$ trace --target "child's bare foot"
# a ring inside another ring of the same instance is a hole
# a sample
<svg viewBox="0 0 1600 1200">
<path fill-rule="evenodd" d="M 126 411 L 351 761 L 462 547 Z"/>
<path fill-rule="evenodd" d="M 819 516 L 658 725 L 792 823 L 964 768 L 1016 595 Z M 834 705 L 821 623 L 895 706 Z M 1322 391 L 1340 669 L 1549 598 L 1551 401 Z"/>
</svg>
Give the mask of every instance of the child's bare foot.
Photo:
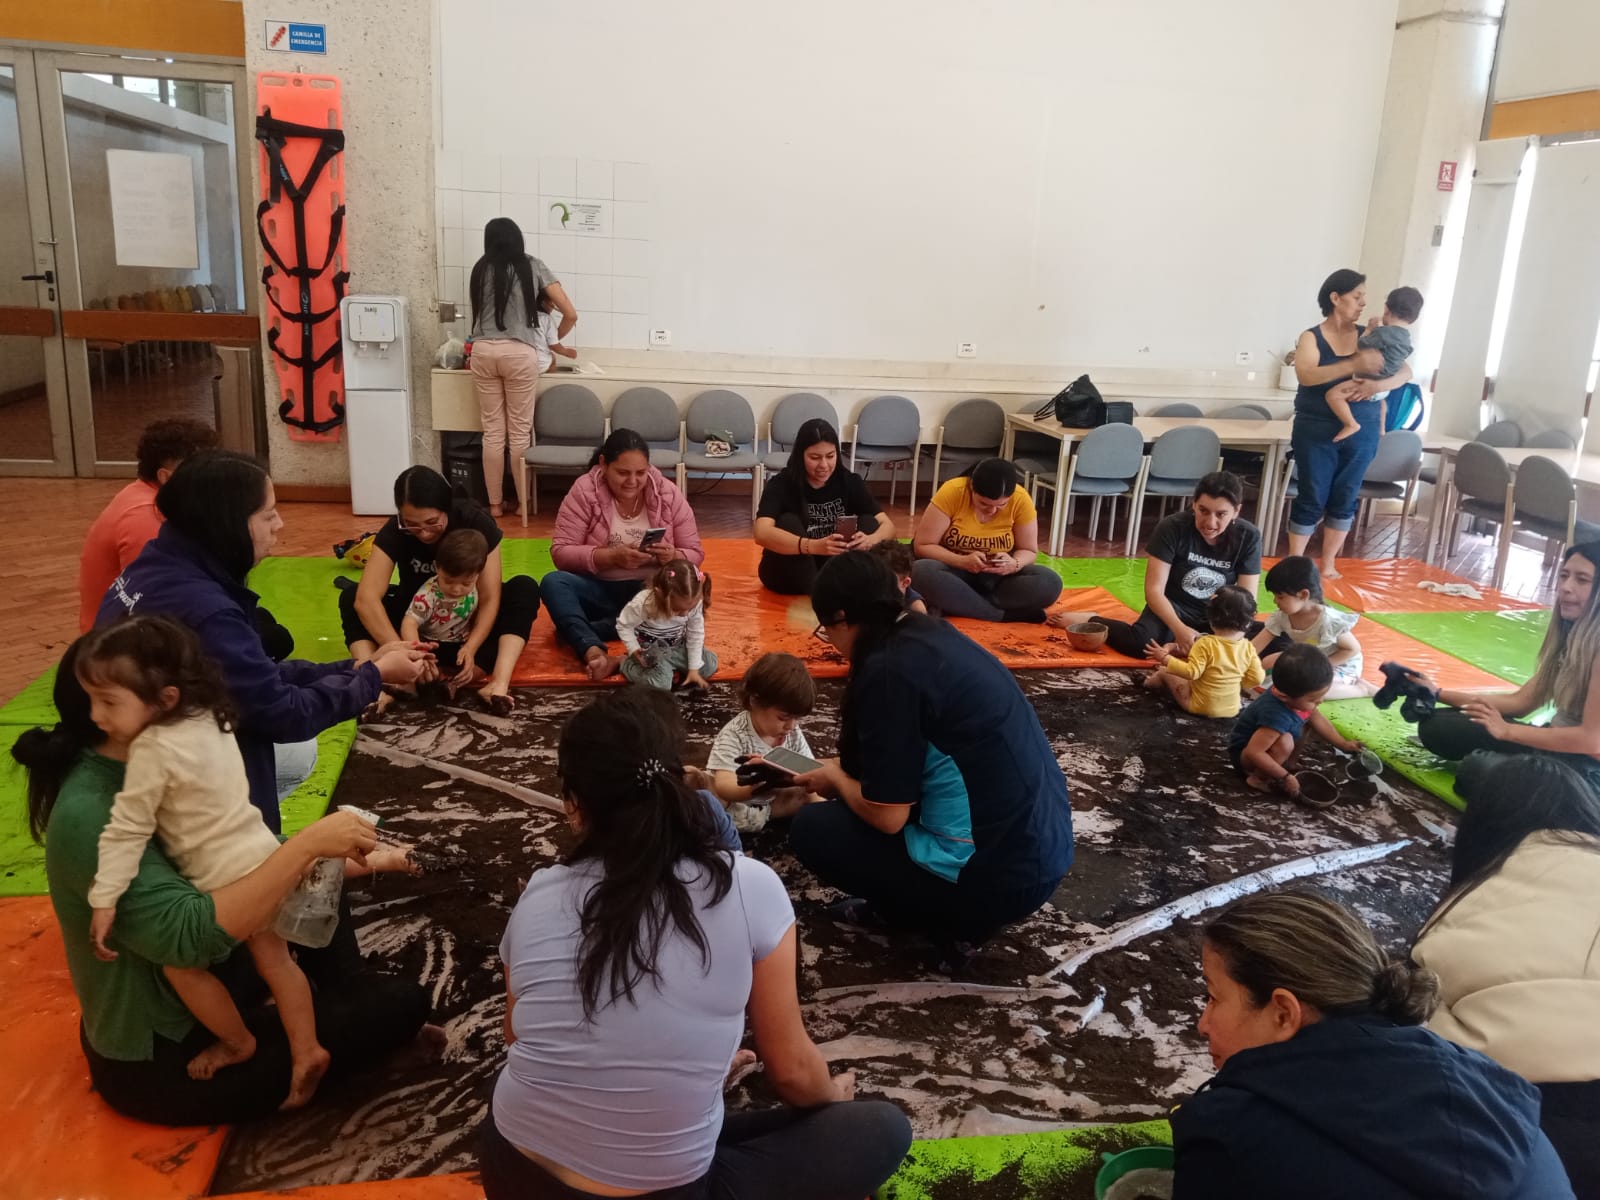
<svg viewBox="0 0 1600 1200">
<path fill-rule="evenodd" d="M 1160 670 L 1151 670 L 1146 673 L 1141 685 L 1146 689 L 1157 691 L 1162 690 L 1164 686 Z"/>
<path fill-rule="evenodd" d="M 217 1071 L 249 1060 L 256 1053 L 256 1039 L 247 1033 L 245 1040 L 234 1042 L 219 1040 L 196 1056 L 187 1064 L 187 1073 L 192 1079 L 207 1080 L 213 1078 Z"/>
<path fill-rule="evenodd" d="M 1270 794 L 1275 790 L 1272 781 L 1253 774 L 1248 776 L 1245 781 L 1248 787 L 1259 792 Z"/>
<path fill-rule="evenodd" d="M 1352 423 L 1343 426 L 1334 436 L 1331 440 L 1336 443 L 1346 439 L 1360 432 L 1360 424 Z"/>
<path fill-rule="evenodd" d="M 725 1090 L 733 1088 L 747 1076 L 758 1068 L 757 1056 L 754 1051 L 747 1049 L 741 1049 L 736 1052 L 725 1079 Z"/>
<path fill-rule="evenodd" d="M 331 1057 L 326 1049 L 318 1045 L 302 1059 L 296 1059 L 293 1064 L 289 1094 L 280 1106 L 280 1111 L 286 1111 L 302 1107 L 310 1101 L 331 1063 Z"/>
<path fill-rule="evenodd" d="M 801 788 L 784 788 L 774 793 L 770 808 L 770 818 L 776 820 L 786 819 L 795 816 L 809 801 L 809 795 Z"/>
<path fill-rule="evenodd" d="M 618 670 L 617 660 L 600 647 L 592 647 L 585 657 L 585 668 L 592 681 L 599 682 L 609 677 Z"/>
<path fill-rule="evenodd" d="M 370 873 L 389 872 L 402 872 L 410 874 L 422 874 L 422 868 L 412 860 L 412 847 L 396 845 L 380 845 L 365 855 L 367 867 Z"/>
</svg>

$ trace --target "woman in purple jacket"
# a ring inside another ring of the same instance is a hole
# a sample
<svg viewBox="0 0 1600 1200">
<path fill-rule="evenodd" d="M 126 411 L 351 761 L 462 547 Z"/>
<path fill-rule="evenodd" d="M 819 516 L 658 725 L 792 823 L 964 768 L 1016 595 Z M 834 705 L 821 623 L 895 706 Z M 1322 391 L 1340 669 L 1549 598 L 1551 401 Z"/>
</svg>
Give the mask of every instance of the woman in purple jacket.
<svg viewBox="0 0 1600 1200">
<path fill-rule="evenodd" d="M 660 564 L 683 557 L 698 566 L 705 560 L 694 516 L 682 492 L 649 463 L 649 445 L 636 431 L 620 428 L 613 431 L 595 455 L 589 471 L 572 485 L 559 508 L 552 543 L 552 558 L 557 569 L 540 579 L 539 593 L 561 639 L 573 649 L 593 680 L 602 680 L 617 671 L 617 662 L 605 645 L 616 638 L 615 618 Z M 650 530 L 664 531 L 657 539 L 645 537 Z"/>
<path fill-rule="evenodd" d="M 218 662 L 240 715 L 237 737 L 249 781 L 250 798 L 274 833 L 280 831 L 274 745 L 311 739 L 329 727 L 355 717 L 378 696 L 382 683 L 414 683 L 429 655 L 399 641 L 379 648 L 368 663 L 275 661 L 266 652 L 255 620 L 259 597 L 245 585 L 250 570 L 271 552 L 282 526 L 270 476 L 254 458 L 228 451 L 206 451 L 185 460 L 158 495 L 157 504 L 166 521 L 160 532 L 114 582 L 100 608 L 97 626 L 134 613 L 171 615 L 195 631 L 208 655 Z"/>
</svg>

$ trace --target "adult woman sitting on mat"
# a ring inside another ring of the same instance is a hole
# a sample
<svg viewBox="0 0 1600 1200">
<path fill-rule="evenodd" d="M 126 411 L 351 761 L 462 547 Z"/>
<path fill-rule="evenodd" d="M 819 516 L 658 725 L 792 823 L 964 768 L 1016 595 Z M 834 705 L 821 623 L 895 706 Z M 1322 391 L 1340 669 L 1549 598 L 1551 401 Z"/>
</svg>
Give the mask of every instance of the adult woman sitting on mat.
<svg viewBox="0 0 1600 1200">
<path fill-rule="evenodd" d="M 1557 579 L 1556 600 L 1532 678 L 1513 692 L 1476 692 L 1440 687 L 1428 675 L 1417 673 L 1414 682 L 1436 693 L 1439 701 L 1453 708 L 1432 713 L 1419 722 L 1416 735 L 1427 749 L 1446 760 L 1460 760 L 1477 750 L 1511 754 L 1541 753 L 1557 757 L 1579 772 L 1593 786 L 1600 786 L 1600 627 L 1600 588 L 1595 587 L 1600 565 L 1600 543 L 1587 543 L 1566 549 Z M 1553 704 L 1555 712 L 1549 725 L 1531 725 L 1519 720 Z M 1463 771 L 1456 783 L 1458 793 L 1474 788 L 1471 772 Z"/>
<path fill-rule="evenodd" d="M 1364 473 L 1375 456 L 1383 430 L 1383 403 L 1376 397 L 1412 378 L 1409 362 L 1388 378 L 1354 378 L 1355 374 L 1378 375 L 1385 369 L 1381 351 L 1358 347 L 1365 299 L 1365 275 L 1344 268 L 1331 274 L 1320 287 L 1317 301 L 1324 319 L 1300 335 L 1293 357 L 1299 387 L 1295 396 L 1292 444 L 1298 475 L 1297 489 L 1288 520 L 1289 554 L 1302 556 L 1319 520 L 1324 525 L 1320 568 L 1324 579 L 1339 579 L 1336 560 L 1355 518 Z M 1334 389 L 1348 402 L 1361 431 L 1335 442 L 1344 424 L 1328 405 L 1327 394 Z"/>
<path fill-rule="evenodd" d="M 1208 1000 L 1198 1030 L 1207 1038 L 1216 1076 L 1170 1114 L 1177 1168 L 1173 1195 L 1184 1200 L 1292 1196 L 1300 1200 L 1414 1200 L 1419 1197 L 1506 1200 L 1535 1197 L 1564 1200 L 1573 1194 L 1556 1153 L 1539 1127 L 1539 1095 L 1534 1087 L 1483 1055 L 1450 1043 L 1421 1026 L 1438 1003 L 1434 974 L 1388 958 L 1360 918 L 1330 899 L 1303 892 L 1260 892 L 1232 903 L 1207 925 L 1201 951 Z"/>
<path fill-rule="evenodd" d="M 563 799 L 578 843 L 559 865 L 536 871 L 516 906 L 499 949 L 506 975 L 508 1060 L 498 1078 L 480 1149 L 481 1181 L 488 1200 L 590 1195 L 741 1200 L 835 1200 L 872 1194 L 898 1166 L 910 1144 L 910 1126 L 900 1110 L 886 1101 L 854 1101 L 854 1074 L 830 1077 L 827 1063 L 804 1029 L 796 990 L 797 938 L 794 914 L 782 882 L 767 865 L 720 848 L 711 805 L 684 782 L 679 743 L 654 706 L 610 695 L 592 702 L 566 723 L 557 752 Z M 747 1012 L 769 1088 L 789 1107 L 724 1115 L 722 1092 L 743 1035 Z"/>
<path fill-rule="evenodd" d="M 757 573 L 763 586 L 784 595 L 809 595 L 818 570 L 829 558 L 853 549 L 865 549 L 894 537 L 896 529 L 859 476 L 840 464 L 840 437 L 830 422 L 819 418 L 804 422 L 799 429 L 786 467 L 765 484 L 754 525 L 754 537 L 763 550 Z M 840 522 L 855 520 L 854 532 L 839 532 Z"/>
<path fill-rule="evenodd" d="M 552 558 L 557 569 L 540 579 L 540 592 L 559 639 L 572 648 L 592 679 L 601 680 L 617 672 L 618 659 L 608 653 L 607 643 L 616 639 L 616 618 L 660 564 L 681 557 L 698 566 L 705 560 L 692 510 L 681 491 L 649 462 L 649 445 L 635 430 L 615 429 L 595 454 L 588 472 L 573 483 L 558 510 L 552 542 Z"/>
<path fill-rule="evenodd" d="M 172 616 L 196 632 L 207 655 L 218 662 L 240 717 L 236 734 L 250 786 L 250 798 L 274 833 L 280 831 L 279 788 L 275 743 L 301 742 L 356 716 L 377 699 L 383 684 L 415 683 L 430 661 L 427 651 L 393 642 L 374 651 L 369 662 L 314 663 L 290 659 L 275 662 L 264 646 L 257 622 L 258 596 L 245 583 L 252 568 L 270 554 L 282 525 L 270 476 L 255 458 L 215 449 L 194 455 L 181 464 L 156 496 L 165 521 L 159 533 L 113 583 L 99 611 L 97 625 L 131 614 Z"/>
<path fill-rule="evenodd" d="M 144 851 L 137 875 L 118 905 L 113 961 L 98 960 L 91 940 L 89 891 L 97 872 L 99 840 L 123 781 L 128 746 L 105 735 L 91 720 L 91 704 L 75 673 L 76 643 L 60 663 L 54 686 L 58 725 L 26 731 L 11 750 L 27 773 L 29 821 L 34 840 L 44 840 L 48 885 L 81 1015 L 80 1040 L 94 1088 L 114 1109 L 134 1119 L 169 1125 L 217 1125 L 251 1120 L 274 1113 L 290 1093 L 291 1059 L 285 1034 L 242 941 L 272 922 L 275 912 L 317 858 L 350 856 L 347 875 L 407 867 L 404 850 L 376 850 L 373 826 L 349 813 L 334 813 L 296 833 L 252 873 L 208 895 L 190 884 L 152 842 Z M 297 949 L 298 962 L 313 983 L 317 1037 L 332 1057 L 330 1074 L 360 1069 L 417 1038 L 429 1016 L 429 992 L 418 984 L 364 969 L 347 911 L 326 949 Z M 214 1042 L 214 1035 L 198 1024 L 164 978 L 163 967 L 211 969 L 228 987 L 258 1042 L 254 1056 L 202 1080 L 189 1077 L 188 1062 Z M 442 1031 L 429 1029 L 426 1035 L 442 1044 Z"/>
<path fill-rule="evenodd" d="M 455 497 L 447 480 L 431 467 L 409 467 L 396 478 L 394 493 L 397 515 L 389 518 L 377 534 L 357 588 L 341 590 L 338 603 L 345 641 L 357 662 L 370 658 L 379 646 L 398 641 L 401 622 L 418 591 L 436 573 L 435 554 L 439 542 L 449 533 L 469 528 L 482 534 L 489 546 L 489 556 L 477 580 L 477 610 L 470 631 L 457 656 L 458 671 L 452 681 L 463 686 L 472 679 L 474 665 L 491 676 L 477 692 L 483 702 L 502 716 L 512 712 L 511 677 L 539 610 L 540 589 L 533 577 L 524 574 L 503 578 L 502 533 L 494 519 L 469 500 Z M 388 583 L 397 568 L 398 584 Z M 387 694 L 380 701 L 380 708 L 388 706 Z"/>
<path fill-rule="evenodd" d="M 1051 623 L 1063 626 L 1088 620 L 1099 620 L 1109 627 L 1108 645 L 1125 656 L 1143 658 L 1149 642 L 1173 645 L 1178 656 L 1185 656 L 1197 637 L 1211 631 L 1205 614 L 1211 597 L 1223 586 L 1235 585 L 1255 596 L 1261 569 L 1261 537 L 1256 527 L 1238 516 L 1243 498 L 1243 482 L 1231 472 L 1216 472 L 1203 477 L 1196 486 L 1189 509 L 1169 515 L 1157 524 L 1148 542 L 1144 584 L 1145 607 L 1133 625 L 1084 613 L 1061 613 L 1051 616 Z M 1261 628 L 1257 623 L 1250 632 L 1253 636 Z"/>
<path fill-rule="evenodd" d="M 1037 563 L 1038 523 L 1035 507 L 1026 490 L 1020 486 L 1015 465 L 1006 459 L 992 458 L 977 462 L 968 474 L 946 482 L 935 493 L 913 535 L 912 583 L 930 609 L 947 616 L 992 621 L 1044 622 L 1046 608 L 1060 596 L 1063 580 L 1053 571 Z"/>
<path fill-rule="evenodd" d="M 789 837 L 796 856 L 823 881 L 852 897 L 838 912 L 848 920 L 869 913 L 894 926 L 926 934 L 957 959 L 1010 923 L 1032 914 L 1050 898 L 1073 862 L 1072 818 L 1067 783 L 1035 712 L 1013 677 L 989 652 L 945 622 L 905 611 L 897 582 L 887 566 L 872 555 L 852 552 L 829 561 L 819 575 L 812 597 L 821 635 L 851 661 L 841 712 L 840 757 L 794 780 L 796 785 L 833 800 L 804 807 L 794 818 Z"/>
<path fill-rule="evenodd" d="M 1543 1100 L 1539 1122 L 1561 1157 L 1579 1196 L 1600 1196 L 1600 1032 L 1593 1018 L 1600 1004 L 1600 802 L 1600 796 L 1566 765 L 1549 758 L 1501 758 L 1485 769 L 1481 788 L 1460 818 L 1453 850 L 1450 891 L 1419 937 L 1411 958 L 1440 977 L 1442 1002 L 1429 1027 L 1451 1041 L 1480 1051 L 1537 1085 Z"/>
</svg>

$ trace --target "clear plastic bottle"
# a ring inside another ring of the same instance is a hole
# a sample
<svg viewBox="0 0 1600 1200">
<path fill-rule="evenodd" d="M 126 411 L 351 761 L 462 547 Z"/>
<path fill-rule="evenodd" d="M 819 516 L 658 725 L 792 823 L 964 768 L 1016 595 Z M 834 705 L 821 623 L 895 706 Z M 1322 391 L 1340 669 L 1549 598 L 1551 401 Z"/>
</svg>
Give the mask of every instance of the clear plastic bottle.
<svg viewBox="0 0 1600 1200">
<path fill-rule="evenodd" d="M 275 931 L 287 941 L 310 948 L 322 948 L 330 943 L 339 921 L 339 905 L 346 861 L 341 858 L 321 858 L 316 861 L 310 871 L 288 896 L 279 911 L 275 924 Z"/>
</svg>

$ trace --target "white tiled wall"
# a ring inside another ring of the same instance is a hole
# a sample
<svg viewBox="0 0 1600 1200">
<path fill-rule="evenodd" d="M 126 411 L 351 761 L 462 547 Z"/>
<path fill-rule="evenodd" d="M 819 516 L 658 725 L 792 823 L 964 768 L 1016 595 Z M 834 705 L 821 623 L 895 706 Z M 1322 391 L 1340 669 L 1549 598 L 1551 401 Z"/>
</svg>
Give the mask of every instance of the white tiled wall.
<svg viewBox="0 0 1600 1200">
<path fill-rule="evenodd" d="M 436 153 L 436 222 L 439 230 L 438 299 L 456 302 L 467 312 L 466 280 L 481 251 L 483 225 L 496 216 L 510 217 L 522 228 L 528 252 L 540 258 L 562 282 L 579 311 L 576 347 L 640 349 L 648 347 L 650 287 L 650 169 L 648 164 L 577 158 L 468 154 L 442 149 Z M 600 205 L 601 227 L 598 233 L 564 230 L 551 220 L 551 206 L 558 202 Z"/>
</svg>

